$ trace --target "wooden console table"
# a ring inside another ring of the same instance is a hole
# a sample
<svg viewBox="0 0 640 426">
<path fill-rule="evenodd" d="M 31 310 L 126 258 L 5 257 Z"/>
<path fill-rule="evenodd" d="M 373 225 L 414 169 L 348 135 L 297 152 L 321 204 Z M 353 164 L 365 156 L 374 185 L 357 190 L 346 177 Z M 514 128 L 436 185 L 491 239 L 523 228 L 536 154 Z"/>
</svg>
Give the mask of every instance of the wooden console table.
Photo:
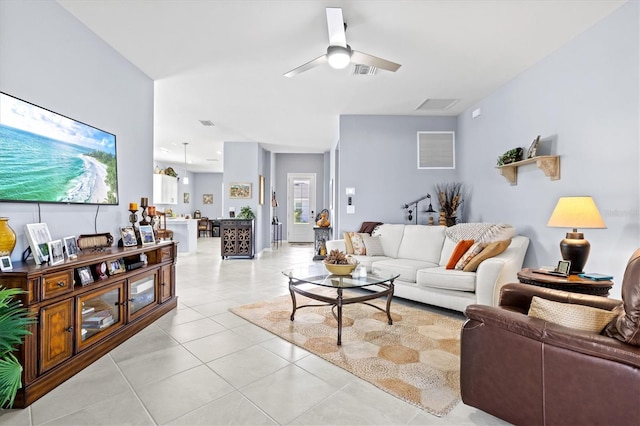
<svg viewBox="0 0 640 426">
<path fill-rule="evenodd" d="M 517 273 L 518 280 L 522 283 L 529 284 L 554 289 L 578 293 L 602 296 L 608 296 L 609 292 L 613 285 L 613 281 L 599 281 L 581 278 L 577 275 L 571 275 L 567 277 L 562 277 L 538 273 L 534 272 L 531 268 L 526 268 Z"/>
<path fill-rule="evenodd" d="M 176 242 L 169 241 L 146 246 L 130 247 L 109 247 L 100 251 L 88 250 L 81 251 L 76 259 L 68 259 L 63 263 L 54 266 L 15 263 L 12 271 L 0 272 L 0 286 L 23 289 L 26 293 L 21 296 L 22 303 L 38 321 L 29 328 L 31 334 L 26 337 L 16 356 L 23 367 L 22 380 L 23 386 L 17 393 L 14 406 L 20 408 L 26 407 L 122 343 L 177 306 L 175 287 Z"/>
</svg>

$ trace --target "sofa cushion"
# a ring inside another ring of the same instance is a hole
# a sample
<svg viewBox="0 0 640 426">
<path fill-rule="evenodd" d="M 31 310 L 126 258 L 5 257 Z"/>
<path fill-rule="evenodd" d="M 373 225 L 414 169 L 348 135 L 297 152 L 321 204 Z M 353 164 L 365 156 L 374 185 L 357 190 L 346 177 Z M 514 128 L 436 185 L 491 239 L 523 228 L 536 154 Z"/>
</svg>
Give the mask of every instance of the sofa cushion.
<svg viewBox="0 0 640 426">
<path fill-rule="evenodd" d="M 416 274 L 416 282 L 418 286 L 471 292 L 475 291 L 476 277 L 476 273 L 472 272 L 466 272 L 459 270 L 447 270 L 444 265 L 439 267 L 420 269 Z"/>
<path fill-rule="evenodd" d="M 445 241 L 444 241 L 441 255 L 439 265 L 443 266 L 447 266 L 446 265 L 457 244 L 457 242 L 452 240 L 448 237 L 445 237 Z"/>
<path fill-rule="evenodd" d="M 505 224 L 477 223 L 461 223 L 445 229 L 446 236 L 457 242 L 464 239 L 472 239 L 477 242 L 482 242 L 487 243 L 496 241 L 505 240 L 513 238 L 516 234 L 515 228 L 511 225 Z"/>
<path fill-rule="evenodd" d="M 460 240 L 456 245 L 446 265 L 446 269 L 454 269 L 457 263 L 470 247 L 474 244 L 474 240 Z"/>
<path fill-rule="evenodd" d="M 380 270 L 384 272 L 395 273 L 400 274 L 399 280 L 412 283 L 416 283 L 416 275 L 417 271 L 426 268 L 432 268 L 439 265 L 433 263 L 422 261 L 398 258 L 399 259 L 390 259 L 373 262 L 372 267 L 373 270 Z"/>
<path fill-rule="evenodd" d="M 343 237 L 345 244 L 346 254 L 353 254 L 353 247 L 351 241 L 350 234 L 349 232 L 345 232 L 343 233 Z"/>
<path fill-rule="evenodd" d="M 381 236 L 371 236 L 365 233 L 362 236 L 366 250 L 366 255 L 371 256 L 384 256 L 384 251 L 381 240 Z"/>
<path fill-rule="evenodd" d="M 475 272 L 481 262 L 487 259 L 498 255 L 505 251 L 509 246 L 512 240 L 508 239 L 510 240 L 506 240 L 489 243 L 480 253 L 471 259 L 463 269 L 463 271 L 468 272 Z"/>
<path fill-rule="evenodd" d="M 410 226 L 405 226 L 404 233 L 398 252 L 397 258 L 416 260 L 427 262 L 438 265 L 445 237 L 444 234 L 446 227 L 422 225 L 412 225 Z"/>
<path fill-rule="evenodd" d="M 365 267 L 368 272 L 372 271 L 372 266 L 374 262 L 376 262 L 384 260 L 391 260 L 392 258 L 384 256 L 373 256 L 361 255 L 363 256 L 357 255 L 352 255 L 352 258 L 356 259 L 359 263 L 361 265 Z"/>
<path fill-rule="evenodd" d="M 564 326 L 589 332 L 600 333 L 611 320 L 617 316 L 618 312 L 617 310 L 610 311 L 589 306 L 567 303 L 558 302 L 538 297 L 533 295 L 531 302 L 530 308 L 528 312 L 528 316 L 533 317 Z"/>
<path fill-rule="evenodd" d="M 486 244 L 479 242 L 475 242 L 464 254 L 460 259 L 454 268 L 458 270 L 463 270 L 471 260 L 475 257 L 485 248 Z"/>
<path fill-rule="evenodd" d="M 352 254 L 359 255 L 366 255 L 366 247 L 364 243 L 363 236 L 364 234 L 353 232 L 347 232 L 352 249 Z"/>
<path fill-rule="evenodd" d="M 372 232 L 372 236 L 380 236 L 385 255 L 389 257 L 396 258 L 398 257 L 398 250 L 403 237 L 405 225 L 399 224 L 382 224 Z"/>
</svg>

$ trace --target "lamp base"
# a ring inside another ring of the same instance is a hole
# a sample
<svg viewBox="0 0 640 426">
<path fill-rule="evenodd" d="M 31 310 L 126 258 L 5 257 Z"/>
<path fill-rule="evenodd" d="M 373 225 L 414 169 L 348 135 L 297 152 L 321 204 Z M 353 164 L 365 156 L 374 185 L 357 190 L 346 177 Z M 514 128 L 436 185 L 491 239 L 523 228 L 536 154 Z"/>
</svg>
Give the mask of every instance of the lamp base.
<svg viewBox="0 0 640 426">
<path fill-rule="evenodd" d="M 583 233 L 577 232 L 568 232 L 565 238 L 560 243 L 560 249 L 563 260 L 571 261 L 570 274 L 577 274 L 582 273 L 590 252 L 590 243 L 583 238 Z"/>
</svg>

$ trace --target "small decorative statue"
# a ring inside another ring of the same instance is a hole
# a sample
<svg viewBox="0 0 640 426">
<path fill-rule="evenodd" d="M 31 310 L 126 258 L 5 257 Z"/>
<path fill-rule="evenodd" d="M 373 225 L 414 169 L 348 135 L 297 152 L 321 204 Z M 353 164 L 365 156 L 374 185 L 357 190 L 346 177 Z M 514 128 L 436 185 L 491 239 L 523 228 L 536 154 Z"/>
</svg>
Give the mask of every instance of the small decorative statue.
<svg viewBox="0 0 640 426">
<path fill-rule="evenodd" d="M 330 226 L 330 222 L 327 218 L 327 215 L 324 211 L 323 213 L 322 211 L 320 220 L 317 221 L 317 226 L 322 227 L 328 227 Z"/>
</svg>

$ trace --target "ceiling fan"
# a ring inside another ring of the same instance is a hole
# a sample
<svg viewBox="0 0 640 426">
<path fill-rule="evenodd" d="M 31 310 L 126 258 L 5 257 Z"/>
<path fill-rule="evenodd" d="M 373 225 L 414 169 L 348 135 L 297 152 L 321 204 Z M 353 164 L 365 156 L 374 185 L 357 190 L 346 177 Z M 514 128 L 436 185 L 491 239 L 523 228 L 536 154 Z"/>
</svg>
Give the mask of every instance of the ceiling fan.
<svg viewBox="0 0 640 426">
<path fill-rule="evenodd" d="M 366 65 L 394 72 L 402 65 L 387 60 L 354 50 L 346 43 L 346 25 L 344 22 L 341 8 L 326 8 L 329 42 L 326 54 L 316 58 L 284 74 L 285 77 L 292 77 L 317 66 L 327 63 L 333 68 L 340 69 L 347 67 L 350 63 Z"/>
</svg>

